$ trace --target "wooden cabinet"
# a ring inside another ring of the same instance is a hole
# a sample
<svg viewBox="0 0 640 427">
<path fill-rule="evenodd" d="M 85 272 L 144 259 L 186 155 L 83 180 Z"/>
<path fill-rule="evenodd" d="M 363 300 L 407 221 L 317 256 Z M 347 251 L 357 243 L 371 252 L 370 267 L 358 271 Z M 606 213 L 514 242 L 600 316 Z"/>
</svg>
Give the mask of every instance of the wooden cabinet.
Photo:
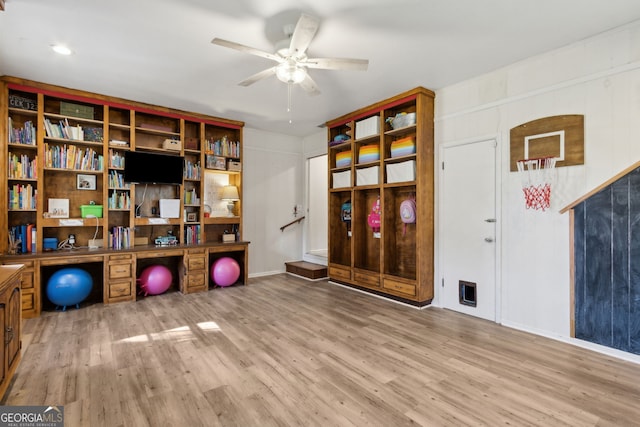
<svg viewBox="0 0 640 427">
<path fill-rule="evenodd" d="M 1 266 L 0 268 L 0 340 L 4 345 L 3 349 L 0 353 L 2 360 L 0 360 L 0 397 L 3 397 L 10 383 L 21 357 L 21 306 L 20 279 L 21 265 Z"/>
<path fill-rule="evenodd" d="M 105 285 L 103 288 L 103 302 L 110 303 L 126 301 L 134 301 L 136 296 L 136 275 L 135 277 L 136 268 L 135 257 L 133 253 L 120 253 L 116 254 L 111 254 L 106 256 L 104 277 L 106 278 Z"/>
<path fill-rule="evenodd" d="M 426 305 L 433 299 L 434 217 L 434 147 L 433 124 L 434 92 L 423 88 L 417 88 L 327 122 L 329 142 L 329 264 L 328 269 L 331 280 L 375 292 L 416 305 Z M 415 200 L 414 222 L 402 217 L 403 202 L 411 199 Z"/>
<path fill-rule="evenodd" d="M 156 236 L 174 235 L 179 243 L 196 244 L 221 241 L 224 232 L 233 232 L 242 237 L 242 122 L 213 117 L 10 77 L 1 77 L 0 85 L 0 162 L 10 166 L 0 180 L 10 191 L 0 199 L 0 228 L 22 240 L 12 248 L 7 239 L 0 239 L 0 253 L 13 253 L 16 249 L 23 253 L 39 253 L 60 244 L 76 248 L 101 246 L 118 249 L 154 243 Z M 133 150 L 184 157 L 183 180 L 180 185 L 128 185 L 123 178 L 125 152 Z M 162 198 L 180 200 L 179 218 L 159 218 L 159 202 Z M 227 215 L 227 202 L 220 199 L 218 188 L 231 184 L 239 190 L 232 217 Z M 95 208 L 101 213 L 93 216 Z"/>
<path fill-rule="evenodd" d="M 196 249 L 188 249 L 185 254 L 181 268 L 181 281 L 180 285 L 182 293 L 191 293 L 204 291 L 208 289 L 208 281 L 207 250 L 204 248 L 198 248 Z"/>
</svg>

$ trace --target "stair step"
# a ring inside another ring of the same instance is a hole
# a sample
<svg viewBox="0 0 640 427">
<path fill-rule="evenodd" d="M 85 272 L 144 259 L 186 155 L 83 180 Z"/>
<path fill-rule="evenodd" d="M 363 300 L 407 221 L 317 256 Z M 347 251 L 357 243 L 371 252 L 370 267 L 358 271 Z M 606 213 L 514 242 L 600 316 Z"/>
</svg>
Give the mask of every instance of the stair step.
<svg viewBox="0 0 640 427">
<path fill-rule="evenodd" d="M 294 262 L 286 262 L 286 272 L 314 280 L 320 279 L 328 277 L 327 271 L 327 267 L 323 265 L 308 262 L 304 261 L 296 261 Z"/>
</svg>

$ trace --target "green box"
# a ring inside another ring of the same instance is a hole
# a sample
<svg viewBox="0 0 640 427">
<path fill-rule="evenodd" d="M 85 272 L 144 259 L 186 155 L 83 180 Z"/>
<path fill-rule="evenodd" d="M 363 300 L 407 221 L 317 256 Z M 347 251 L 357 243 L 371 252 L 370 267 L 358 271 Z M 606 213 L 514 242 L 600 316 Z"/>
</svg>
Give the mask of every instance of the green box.
<svg viewBox="0 0 640 427">
<path fill-rule="evenodd" d="M 101 205 L 82 205 L 80 206 L 81 212 L 81 216 L 82 218 L 86 218 L 91 215 L 92 217 L 101 218 L 103 217 L 103 206 Z"/>
<path fill-rule="evenodd" d="M 60 101 L 60 114 L 63 115 L 76 117 L 86 119 L 94 120 L 94 108 L 89 106 Z"/>
</svg>

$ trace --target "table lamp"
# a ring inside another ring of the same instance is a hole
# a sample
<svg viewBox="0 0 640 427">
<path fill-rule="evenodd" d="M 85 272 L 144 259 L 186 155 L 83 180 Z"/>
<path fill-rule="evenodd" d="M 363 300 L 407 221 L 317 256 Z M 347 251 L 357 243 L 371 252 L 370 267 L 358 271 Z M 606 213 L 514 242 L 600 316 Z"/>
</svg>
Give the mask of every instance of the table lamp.
<svg viewBox="0 0 640 427">
<path fill-rule="evenodd" d="M 228 211 L 228 217 L 234 217 L 233 209 L 234 211 L 234 202 L 239 200 L 239 195 L 237 186 L 231 185 L 226 185 L 222 189 L 221 199 L 228 202 L 227 205 Z"/>
</svg>

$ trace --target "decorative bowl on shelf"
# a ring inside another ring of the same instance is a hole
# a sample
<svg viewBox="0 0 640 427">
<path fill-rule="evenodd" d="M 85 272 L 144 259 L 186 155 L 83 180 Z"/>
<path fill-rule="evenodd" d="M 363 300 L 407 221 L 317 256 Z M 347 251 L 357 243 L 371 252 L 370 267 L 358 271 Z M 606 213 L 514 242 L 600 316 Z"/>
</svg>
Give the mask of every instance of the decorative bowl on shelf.
<svg viewBox="0 0 640 427">
<path fill-rule="evenodd" d="M 403 128 L 408 126 L 415 125 L 416 121 L 416 113 L 399 113 L 395 116 L 387 119 L 393 129 Z"/>
</svg>

